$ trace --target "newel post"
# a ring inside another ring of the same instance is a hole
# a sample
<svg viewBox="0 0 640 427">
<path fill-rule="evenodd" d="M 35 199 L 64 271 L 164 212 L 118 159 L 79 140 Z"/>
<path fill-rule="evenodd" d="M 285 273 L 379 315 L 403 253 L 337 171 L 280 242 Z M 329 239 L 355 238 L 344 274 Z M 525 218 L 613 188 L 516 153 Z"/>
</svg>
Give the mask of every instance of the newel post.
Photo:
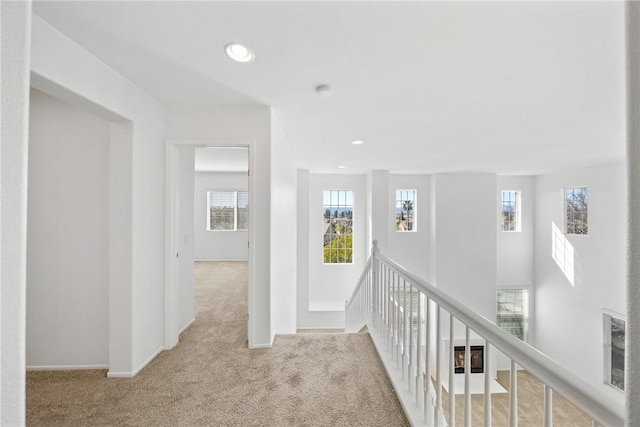
<svg viewBox="0 0 640 427">
<path fill-rule="evenodd" d="M 374 239 L 373 241 L 371 261 L 372 263 L 371 267 L 372 273 L 371 298 L 371 311 L 372 320 L 374 327 L 378 328 L 379 302 L 379 291 L 380 287 L 379 272 L 379 263 L 377 257 L 380 251 L 378 245 L 378 240 Z"/>
</svg>

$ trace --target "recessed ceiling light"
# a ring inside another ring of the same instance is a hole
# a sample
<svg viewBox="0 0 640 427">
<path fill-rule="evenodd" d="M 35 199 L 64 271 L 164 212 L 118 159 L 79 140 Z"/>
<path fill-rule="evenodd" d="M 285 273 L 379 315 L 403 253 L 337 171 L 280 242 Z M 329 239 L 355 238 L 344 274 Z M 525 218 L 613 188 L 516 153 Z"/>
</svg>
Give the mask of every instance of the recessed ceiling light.
<svg viewBox="0 0 640 427">
<path fill-rule="evenodd" d="M 337 167 L 340 169 L 344 169 L 347 167 L 343 165 L 341 165 Z"/>
<path fill-rule="evenodd" d="M 225 52 L 229 58 L 235 61 L 243 63 L 250 63 L 255 59 L 255 55 L 253 51 L 249 48 L 241 44 L 237 43 L 228 43 L 225 47 Z"/>
<path fill-rule="evenodd" d="M 364 141 L 360 140 L 356 140 L 352 141 L 352 144 L 355 145 L 360 145 L 364 144 Z"/>
</svg>

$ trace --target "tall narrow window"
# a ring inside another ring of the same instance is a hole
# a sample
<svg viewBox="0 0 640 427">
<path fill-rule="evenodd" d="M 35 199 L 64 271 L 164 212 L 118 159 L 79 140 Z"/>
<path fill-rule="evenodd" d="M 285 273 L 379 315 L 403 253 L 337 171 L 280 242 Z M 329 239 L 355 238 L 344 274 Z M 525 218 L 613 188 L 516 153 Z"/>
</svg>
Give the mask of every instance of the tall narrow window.
<svg viewBox="0 0 640 427">
<path fill-rule="evenodd" d="M 207 231 L 242 231 L 248 229 L 248 191 L 207 191 L 208 204 L 207 219 Z"/>
<path fill-rule="evenodd" d="M 507 232 L 521 232 L 520 207 L 520 191 L 510 191 L 502 190 L 502 231 Z"/>
<path fill-rule="evenodd" d="M 622 318 L 608 313 L 603 313 L 604 327 L 604 382 L 624 392 L 625 340 L 625 322 Z"/>
<path fill-rule="evenodd" d="M 497 325 L 523 341 L 526 341 L 527 335 L 528 313 L 528 293 L 526 289 L 499 289 L 497 292 Z"/>
<path fill-rule="evenodd" d="M 588 191 L 587 187 L 578 187 L 576 188 L 565 188 L 565 206 L 566 234 L 577 234 L 588 235 Z"/>
<path fill-rule="evenodd" d="M 396 190 L 396 203 L 395 208 L 396 216 L 395 221 L 396 227 L 396 231 L 401 232 L 407 232 L 416 231 L 417 227 L 416 220 L 416 190 L 408 190 Z"/>
<path fill-rule="evenodd" d="M 353 262 L 353 192 L 350 190 L 324 190 L 323 195 L 323 262 L 326 264 L 345 264 Z"/>
</svg>

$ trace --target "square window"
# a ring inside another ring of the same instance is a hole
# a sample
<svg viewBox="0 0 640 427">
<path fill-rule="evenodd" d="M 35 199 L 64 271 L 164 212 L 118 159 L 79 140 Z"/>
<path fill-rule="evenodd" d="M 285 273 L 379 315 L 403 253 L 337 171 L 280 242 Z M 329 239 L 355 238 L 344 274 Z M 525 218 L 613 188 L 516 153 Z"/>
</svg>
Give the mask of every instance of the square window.
<svg viewBox="0 0 640 427">
<path fill-rule="evenodd" d="M 207 191 L 208 206 L 207 215 L 207 231 L 246 231 L 248 228 L 248 218 L 249 214 L 248 195 L 248 191 Z"/>
</svg>

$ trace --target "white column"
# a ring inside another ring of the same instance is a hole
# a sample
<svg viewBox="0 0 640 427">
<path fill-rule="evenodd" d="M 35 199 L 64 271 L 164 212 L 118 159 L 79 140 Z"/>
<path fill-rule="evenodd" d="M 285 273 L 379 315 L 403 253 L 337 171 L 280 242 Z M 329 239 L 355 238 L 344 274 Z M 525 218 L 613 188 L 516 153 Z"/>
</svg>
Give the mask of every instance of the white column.
<svg viewBox="0 0 640 427">
<path fill-rule="evenodd" d="M 383 254 L 388 255 L 388 240 L 390 225 L 389 210 L 390 212 L 389 199 L 389 172 L 384 170 L 377 170 L 372 172 L 371 205 L 371 218 L 372 236 L 379 241 L 378 246 Z"/>
<path fill-rule="evenodd" d="M 0 183 L 2 198 L 0 208 L 0 273 L 0 301 L 1 305 L 0 332 L 0 376 L 1 380 L 0 397 L 0 425 L 25 425 L 25 327 L 26 305 L 26 239 L 28 118 L 29 105 L 30 65 L 31 1 L 9 2 L 2 1 L 0 5 L 2 36 L 1 50 L 2 100 L 1 106 L 2 114 L 1 130 L 2 140 L 0 155 Z"/>
<path fill-rule="evenodd" d="M 640 184 L 640 107 L 640 3 L 629 0 L 626 4 L 626 20 L 627 104 L 627 142 L 628 176 L 628 263 L 627 300 L 625 390 L 626 396 L 626 425 L 631 426 L 640 425 L 640 308 L 640 250 Z"/>
</svg>

